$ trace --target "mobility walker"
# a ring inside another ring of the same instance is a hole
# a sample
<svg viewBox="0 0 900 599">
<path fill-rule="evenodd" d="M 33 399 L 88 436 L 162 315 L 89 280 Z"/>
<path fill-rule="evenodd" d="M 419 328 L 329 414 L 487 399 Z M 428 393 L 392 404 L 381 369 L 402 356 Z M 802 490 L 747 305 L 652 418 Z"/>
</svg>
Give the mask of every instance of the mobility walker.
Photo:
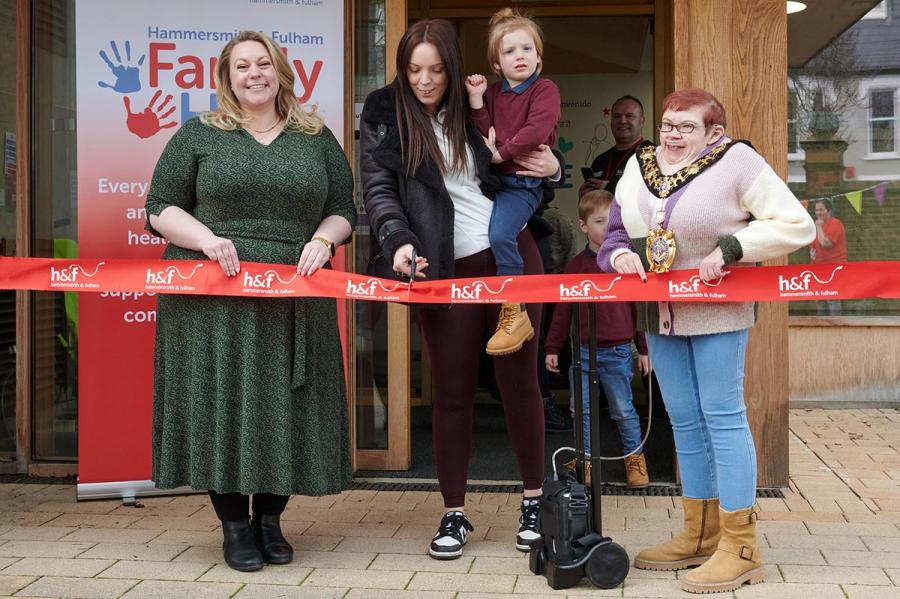
<svg viewBox="0 0 900 599">
<path fill-rule="evenodd" d="M 592 474 L 590 486 L 585 485 L 585 455 L 583 437 L 583 405 L 581 352 L 576 349 L 580 346 L 580 309 L 573 310 L 572 336 L 573 349 L 573 387 L 575 416 L 576 464 L 574 472 L 568 469 L 558 470 L 554 464 L 554 472 L 545 482 L 541 502 L 540 522 L 543 536 L 530 548 L 529 569 L 536 575 L 544 575 L 550 587 L 555 590 L 574 587 L 586 576 L 597 588 L 608 589 L 619 586 L 629 572 L 630 560 L 624 548 L 602 534 L 601 517 L 600 469 L 601 458 L 596 455 L 600 446 L 595 327 L 596 307 L 592 301 L 588 306 L 590 356 L 588 365 L 590 414 L 592 454 L 590 458 Z"/>
</svg>

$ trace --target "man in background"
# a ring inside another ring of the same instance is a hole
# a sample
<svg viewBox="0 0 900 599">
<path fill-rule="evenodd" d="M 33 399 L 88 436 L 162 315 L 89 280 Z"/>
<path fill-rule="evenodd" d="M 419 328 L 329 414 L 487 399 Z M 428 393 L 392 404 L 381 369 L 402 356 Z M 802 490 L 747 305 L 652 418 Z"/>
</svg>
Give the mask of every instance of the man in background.
<svg viewBox="0 0 900 599">
<path fill-rule="evenodd" d="M 615 195 L 616 184 L 621 177 L 628 159 L 633 155 L 638 145 L 643 141 L 642 130 L 645 120 L 642 103 L 635 96 L 625 95 L 615 101 L 612 106 L 610 126 L 615 140 L 615 145 L 595 158 L 590 167 L 595 176 L 586 180 L 579 189 L 579 197 L 594 189 L 604 189 Z"/>
</svg>

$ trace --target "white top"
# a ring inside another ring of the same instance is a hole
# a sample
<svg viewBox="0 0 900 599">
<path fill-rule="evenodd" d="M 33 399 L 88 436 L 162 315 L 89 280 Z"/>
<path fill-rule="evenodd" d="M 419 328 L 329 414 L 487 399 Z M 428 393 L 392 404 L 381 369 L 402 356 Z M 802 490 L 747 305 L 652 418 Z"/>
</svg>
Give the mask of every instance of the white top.
<svg viewBox="0 0 900 599">
<path fill-rule="evenodd" d="M 489 248 L 488 228 L 494 203 L 480 192 L 480 179 L 477 174 L 472 148 L 466 143 L 466 168 L 462 171 L 451 171 L 444 174 L 443 181 L 454 206 L 454 253 L 456 259 L 467 257 Z M 441 124 L 443 117 L 443 110 L 432 123 L 439 147 L 445 159 L 445 164 L 451 164 L 452 153 L 449 141 Z"/>
</svg>

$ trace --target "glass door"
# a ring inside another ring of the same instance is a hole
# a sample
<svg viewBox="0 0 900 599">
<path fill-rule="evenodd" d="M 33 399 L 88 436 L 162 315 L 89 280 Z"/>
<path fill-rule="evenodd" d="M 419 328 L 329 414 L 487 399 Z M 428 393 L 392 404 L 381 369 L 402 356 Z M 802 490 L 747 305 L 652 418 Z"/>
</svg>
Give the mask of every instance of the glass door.
<svg viewBox="0 0 900 599">
<path fill-rule="evenodd" d="M 354 347 L 353 364 L 353 420 L 357 470 L 406 470 L 410 460 L 409 425 L 410 369 L 410 339 L 409 308 L 401 305 L 356 301 L 353 312 Z M 358 176 L 358 143 L 359 115 L 366 97 L 371 92 L 384 86 L 393 76 L 394 49 L 406 25 L 406 0 L 355 0 L 354 34 L 354 109 L 356 125 L 354 155 L 357 168 L 356 198 L 361 214 L 355 236 L 353 267 L 355 272 L 366 273 L 372 252 L 374 236 L 362 207 L 361 185 Z"/>
<path fill-rule="evenodd" d="M 3 137 L 3 155 L 4 161 L 3 176 L 0 180 L 0 256 L 15 256 L 17 249 L 17 95 L 16 91 L 17 55 L 17 3 L 13 0 L 0 0 L 0 66 L 0 127 Z M 13 469 L 16 456 L 16 402 L 17 398 L 16 369 L 16 291 L 5 290 L 0 292 L 0 471 L 6 470 L 5 466 Z"/>
</svg>

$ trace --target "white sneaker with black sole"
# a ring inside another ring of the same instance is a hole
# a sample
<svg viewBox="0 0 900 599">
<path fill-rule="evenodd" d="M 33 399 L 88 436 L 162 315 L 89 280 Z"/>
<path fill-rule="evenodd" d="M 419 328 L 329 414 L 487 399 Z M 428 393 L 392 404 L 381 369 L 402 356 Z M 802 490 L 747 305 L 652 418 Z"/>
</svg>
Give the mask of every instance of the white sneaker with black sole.
<svg viewBox="0 0 900 599">
<path fill-rule="evenodd" d="M 452 511 L 445 514 L 442 518 L 437 532 L 434 536 L 429 549 L 429 555 L 436 559 L 447 560 L 459 558 L 462 554 L 462 550 L 467 541 L 468 534 L 475 529 L 462 511 Z"/>
<path fill-rule="evenodd" d="M 519 528 L 516 537 L 516 548 L 520 551 L 526 552 L 530 551 L 532 544 L 542 537 L 539 520 L 540 512 L 540 497 L 523 499 L 521 506 L 521 515 L 519 519 Z"/>
</svg>

